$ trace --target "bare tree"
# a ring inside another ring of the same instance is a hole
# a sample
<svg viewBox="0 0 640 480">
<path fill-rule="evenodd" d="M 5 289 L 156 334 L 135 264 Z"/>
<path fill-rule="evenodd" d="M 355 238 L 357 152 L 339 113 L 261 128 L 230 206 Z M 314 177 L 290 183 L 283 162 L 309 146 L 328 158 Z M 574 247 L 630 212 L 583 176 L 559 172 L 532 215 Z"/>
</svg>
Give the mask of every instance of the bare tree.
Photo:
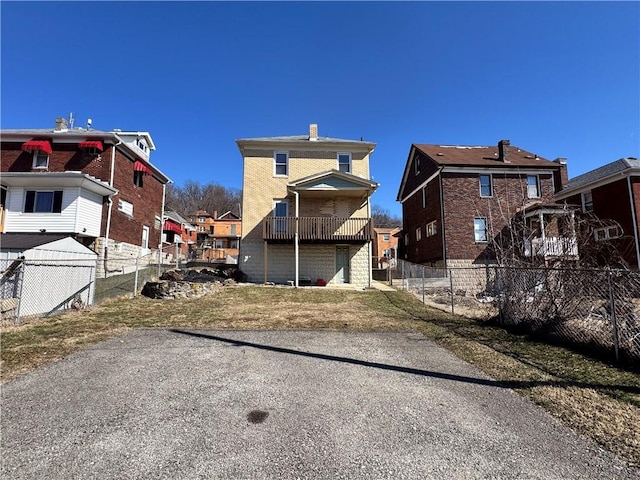
<svg viewBox="0 0 640 480">
<path fill-rule="evenodd" d="M 196 181 L 189 180 L 181 187 L 171 184 L 167 187 L 166 203 L 168 209 L 174 210 L 185 216 L 196 213 L 199 210 L 205 210 L 212 214 L 217 211 L 221 214 L 229 211 L 241 217 L 240 207 L 241 197 L 241 191 L 237 189 L 225 187 L 220 185 L 211 183 L 203 185 Z"/>
<path fill-rule="evenodd" d="M 402 220 L 397 217 L 392 215 L 389 211 L 378 205 L 373 205 L 371 209 L 371 214 L 373 221 L 373 225 L 376 227 L 402 227 Z"/>
</svg>

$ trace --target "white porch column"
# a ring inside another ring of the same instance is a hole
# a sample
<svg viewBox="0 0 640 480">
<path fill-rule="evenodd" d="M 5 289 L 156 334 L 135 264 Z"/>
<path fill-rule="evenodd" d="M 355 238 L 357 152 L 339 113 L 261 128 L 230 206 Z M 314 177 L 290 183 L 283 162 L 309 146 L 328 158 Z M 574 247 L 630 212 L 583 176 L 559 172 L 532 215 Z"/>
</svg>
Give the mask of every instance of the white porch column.
<svg viewBox="0 0 640 480">
<path fill-rule="evenodd" d="M 294 237 L 295 259 L 295 287 L 298 288 L 299 286 L 299 195 L 297 191 L 294 191 L 295 201 L 295 230 Z"/>
</svg>

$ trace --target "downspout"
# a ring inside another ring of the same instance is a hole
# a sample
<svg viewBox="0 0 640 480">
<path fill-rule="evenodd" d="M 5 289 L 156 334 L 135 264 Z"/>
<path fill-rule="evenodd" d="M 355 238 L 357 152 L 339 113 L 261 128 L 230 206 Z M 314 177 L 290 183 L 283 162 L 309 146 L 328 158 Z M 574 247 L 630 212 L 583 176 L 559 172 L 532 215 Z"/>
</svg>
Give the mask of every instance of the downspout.
<svg viewBox="0 0 640 480">
<path fill-rule="evenodd" d="M 295 202 L 295 232 L 294 236 L 295 258 L 295 287 L 298 288 L 299 286 L 299 195 L 298 191 L 294 190 Z"/>
<path fill-rule="evenodd" d="M 632 216 L 633 225 L 634 233 L 634 237 L 636 252 L 636 261 L 637 263 L 636 268 L 640 270 L 640 254 L 639 235 L 637 221 L 635 205 L 634 201 L 633 192 L 630 180 L 631 176 L 627 176 L 627 180 L 629 193 L 630 204 Z"/>
<path fill-rule="evenodd" d="M 110 233 L 110 227 L 112 212 L 113 201 L 112 197 L 109 197 L 108 202 L 108 206 L 107 219 L 105 233 L 104 256 L 103 254 L 104 270 L 104 275 L 106 279 L 108 269 L 108 264 L 107 266 L 108 256 L 108 244 Z M 111 165 L 109 185 L 113 187 L 114 178 L 115 172 L 115 158 L 117 146 L 123 143 L 116 134 L 116 138 L 118 138 L 118 142 L 112 146 Z"/>
<path fill-rule="evenodd" d="M 438 176 L 440 180 L 440 210 L 442 227 L 441 230 L 442 252 L 443 262 L 443 267 L 446 271 L 448 265 L 447 264 L 446 250 L 445 231 L 444 201 L 443 194 L 443 189 L 442 166 L 439 170 Z"/>
<path fill-rule="evenodd" d="M 165 204 L 166 184 L 163 183 L 162 205 L 160 219 L 160 229 L 158 249 L 158 279 L 161 275 L 162 251 L 162 230 L 164 226 L 164 212 Z"/>
</svg>

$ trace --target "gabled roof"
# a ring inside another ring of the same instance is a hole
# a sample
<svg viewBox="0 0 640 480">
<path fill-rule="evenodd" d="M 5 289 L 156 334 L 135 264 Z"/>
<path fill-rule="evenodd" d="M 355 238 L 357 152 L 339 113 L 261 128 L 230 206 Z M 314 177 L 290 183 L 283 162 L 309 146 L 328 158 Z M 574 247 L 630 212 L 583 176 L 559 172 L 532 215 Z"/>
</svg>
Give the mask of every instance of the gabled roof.
<svg viewBox="0 0 640 480">
<path fill-rule="evenodd" d="M 490 169 L 561 169 L 561 164 L 544 158 L 514 145 L 506 144 L 508 150 L 507 161 L 503 161 L 499 156 L 499 146 L 444 145 L 430 144 L 412 144 L 409 153 L 397 197 L 400 202 L 409 174 L 412 170 L 417 152 L 429 160 L 437 167 L 443 169 L 471 168 Z"/>
<path fill-rule="evenodd" d="M 306 190 L 310 189 L 325 190 L 335 190 L 338 188 L 333 188 L 326 183 L 327 180 L 334 179 L 342 182 L 345 189 L 354 188 L 361 190 L 365 189 L 373 192 L 379 185 L 379 184 L 358 176 L 332 169 L 327 171 L 317 173 L 288 183 L 288 188 L 292 190 Z"/>
<path fill-rule="evenodd" d="M 230 211 L 227 211 L 227 212 L 219 216 L 217 220 L 240 220 L 240 217 L 236 215 Z"/>
<path fill-rule="evenodd" d="M 558 193 L 558 197 L 565 197 L 574 192 L 591 185 L 598 183 L 608 183 L 607 180 L 615 180 L 618 178 L 610 178 L 626 172 L 640 174 L 640 160 L 633 157 L 622 158 L 583 174 L 570 179 L 564 188 Z"/>
<path fill-rule="evenodd" d="M 538 156 L 536 154 L 523 150 L 516 146 L 509 145 L 509 153 L 508 162 L 504 162 L 499 159 L 498 146 L 473 146 L 451 145 L 413 144 L 412 147 L 414 147 L 439 165 L 458 166 L 469 166 L 498 167 L 503 168 L 510 165 L 532 167 L 549 167 L 551 161 Z"/>
</svg>

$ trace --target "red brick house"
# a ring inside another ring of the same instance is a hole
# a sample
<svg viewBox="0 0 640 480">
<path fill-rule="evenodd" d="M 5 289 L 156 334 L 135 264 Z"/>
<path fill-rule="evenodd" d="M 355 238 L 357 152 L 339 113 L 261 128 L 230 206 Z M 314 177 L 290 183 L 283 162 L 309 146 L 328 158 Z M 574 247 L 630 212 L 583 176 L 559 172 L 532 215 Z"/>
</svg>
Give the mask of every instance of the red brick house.
<svg viewBox="0 0 640 480">
<path fill-rule="evenodd" d="M 388 268 L 390 259 L 397 259 L 398 241 L 398 233 L 402 230 L 398 227 L 374 227 L 373 252 L 373 268 Z"/>
<path fill-rule="evenodd" d="M 617 247 L 627 265 L 634 269 L 638 269 L 640 265 L 640 161 L 632 157 L 620 159 L 571 179 L 556 196 L 556 200 L 560 202 L 578 206 L 584 213 L 592 212 L 602 223 L 591 232 L 594 242 L 609 241 Z"/>
<path fill-rule="evenodd" d="M 2 230 L 6 236 L 12 233 L 67 233 L 97 252 L 104 261 L 105 270 L 122 267 L 107 265 L 106 260 L 123 260 L 153 254 L 161 243 L 165 188 L 170 179 L 150 162 L 150 152 L 156 148 L 148 132 L 99 131 L 88 128 L 68 128 L 65 119 L 58 118 L 54 129 L 37 129 L 1 130 L 1 144 Z"/>
<path fill-rule="evenodd" d="M 219 216 L 217 211 L 210 215 L 206 210 L 200 210 L 189 216 L 189 221 L 197 228 L 197 258 L 205 260 L 226 263 L 237 263 L 240 239 L 242 234 L 242 219 L 230 211 Z"/>
<path fill-rule="evenodd" d="M 535 204 L 548 204 L 567 181 L 567 172 L 565 159 L 549 160 L 510 144 L 509 140 L 502 140 L 495 146 L 475 146 L 416 144 L 411 146 L 397 198 L 403 208 L 403 233 L 399 248 L 399 257 L 411 262 L 438 267 L 464 267 L 495 262 L 496 258 L 492 245 L 493 241 L 511 222 L 516 213 Z"/>
</svg>

